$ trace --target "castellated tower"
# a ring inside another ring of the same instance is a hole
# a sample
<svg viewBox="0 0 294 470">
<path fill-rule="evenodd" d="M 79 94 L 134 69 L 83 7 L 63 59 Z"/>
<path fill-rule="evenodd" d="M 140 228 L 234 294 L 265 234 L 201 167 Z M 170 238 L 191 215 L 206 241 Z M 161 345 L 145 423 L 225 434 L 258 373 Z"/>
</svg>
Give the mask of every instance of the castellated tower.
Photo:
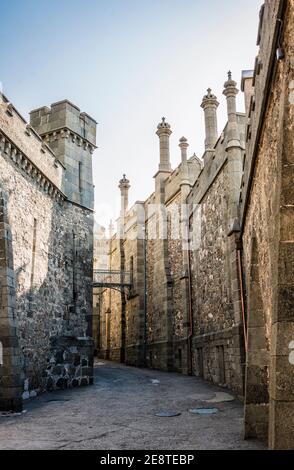
<svg viewBox="0 0 294 470">
<path fill-rule="evenodd" d="M 22 410 L 22 400 L 35 396 L 40 392 L 93 384 L 93 346 L 92 333 L 93 311 L 93 204 L 92 157 L 96 141 L 96 122 L 67 100 L 31 111 L 31 124 L 27 124 L 14 106 L 0 93 L 0 220 L 5 228 L 0 235 L 0 246 L 2 252 L 0 295 L 8 299 L 0 305 L 0 347 L 3 351 L 3 360 L 0 364 L 0 387 L 0 410 Z"/>
<path fill-rule="evenodd" d="M 81 112 L 79 108 L 67 100 L 65 100 L 52 104 L 50 108 L 43 107 L 33 110 L 30 114 L 30 123 L 33 127 L 54 152 L 56 156 L 65 167 L 63 182 L 63 190 L 69 200 L 92 210 L 94 206 L 94 196 L 92 172 L 92 156 L 93 152 L 96 147 L 96 121 L 87 114 Z"/>
</svg>

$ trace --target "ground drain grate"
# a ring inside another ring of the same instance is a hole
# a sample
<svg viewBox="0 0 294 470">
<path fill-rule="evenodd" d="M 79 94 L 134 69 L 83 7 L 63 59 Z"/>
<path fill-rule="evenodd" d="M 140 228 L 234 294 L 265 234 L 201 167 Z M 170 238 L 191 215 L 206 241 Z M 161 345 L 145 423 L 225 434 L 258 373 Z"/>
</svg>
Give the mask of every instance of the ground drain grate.
<svg viewBox="0 0 294 470">
<path fill-rule="evenodd" d="M 71 400 L 69 399 L 65 399 L 59 398 L 61 399 L 50 399 L 46 401 L 47 403 L 56 402 L 68 402 Z"/>
<path fill-rule="evenodd" d="M 22 412 L 11 412 L 13 411 L 5 412 L 0 412 L 0 417 L 10 418 L 15 417 L 21 416 L 27 413 L 27 410 L 23 410 Z"/>
<path fill-rule="evenodd" d="M 198 408 L 196 409 L 190 409 L 189 412 L 193 414 L 204 415 L 212 415 L 217 413 L 220 411 L 216 408 Z"/>
<path fill-rule="evenodd" d="M 166 411 L 162 411 L 155 413 L 155 416 L 160 417 L 164 417 L 168 418 L 173 417 L 177 417 L 181 415 L 181 413 L 173 411 L 168 411 L 168 410 Z"/>
</svg>

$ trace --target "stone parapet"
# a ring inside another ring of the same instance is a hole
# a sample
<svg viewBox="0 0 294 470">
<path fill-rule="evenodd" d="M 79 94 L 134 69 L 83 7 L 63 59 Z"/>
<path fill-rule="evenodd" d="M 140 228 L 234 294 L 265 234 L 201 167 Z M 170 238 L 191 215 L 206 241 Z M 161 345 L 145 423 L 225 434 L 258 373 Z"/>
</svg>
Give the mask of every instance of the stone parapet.
<svg viewBox="0 0 294 470">
<path fill-rule="evenodd" d="M 0 94 L 0 136 L 2 149 L 18 162 L 19 160 L 23 161 L 23 166 L 27 162 L 26 167 L 34 169 L 34 173 L 42 175 L 51 185 L 55 187 L 61 192 L 61 187 L 63 175 L 64 167 L 53 152 L 31 126 L 26 123 L 26 122 L 14 107 L 12 106 L 4 95 Z"/>
<path fill-rule="evenodd" d="M 82 113 L 79 108 L 68 100 L 64 100 L 52 104 L 51 107 L 43 107 L 30 111 L 30 121 L 32 126 L 37 130 L 40 135 L 50 134 L 54 131 L 65 129 L 69 130 L 74 135 L 81 136 L 87 142 L 95 147 L 96 141 L 96 130 L 97 122 L 86 113 Z"/>
<path fill-rule="evenodd" d="M 6 157 L 10 159 L 10 161 L 14 163 L 17 168 L 26 173 L 26 175 L 32 179 L 39 189 L 45 192 L 51 197 L 61 201 L 66 199 L 66 195 L 60 190 L 61 183 L 57 187 L 54 182 L 53 182 L 55 178 L 50 179 L 47 175 L 43 173 L 40 169 L 27 155 L 20 151 L 18 147 L 0 130 L 0 151 L 4 158 Z M 56 161 L 56 168 L 60 168 L 60 164 Z"/>
</svg>

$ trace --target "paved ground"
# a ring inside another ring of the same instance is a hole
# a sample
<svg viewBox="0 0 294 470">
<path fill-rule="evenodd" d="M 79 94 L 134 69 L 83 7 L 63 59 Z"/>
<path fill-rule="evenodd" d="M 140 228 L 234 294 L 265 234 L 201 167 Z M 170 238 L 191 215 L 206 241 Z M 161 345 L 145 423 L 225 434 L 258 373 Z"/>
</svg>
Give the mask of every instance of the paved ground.
<svg viewBox="0 0 294 470">
<path fill-rule="evenodd" d="M 242 441 L 242 405 L 230 396 L 225 391 L 193 377 L 186 377 L 176 374 L 137 369 L 107 362 L 96 364 L 96 378 L 94 386 L 45 394 L 24 404 L 26 412 L 19 416 L 8 417 L 0 416 L 0 449 L 104 449 L 108 450 L 121 449 L 189 450 L 210 449 L 261 449 L 262 445 L 254 441 Z M 187 411 L 198 407 L 212 407 L 220 410 L 214 415 L 194 415 Z M 179 417 L 168 418 L 156 417 L 155 413 L 162 410 L 171 410 L 181 413 Z"/>
</svg>

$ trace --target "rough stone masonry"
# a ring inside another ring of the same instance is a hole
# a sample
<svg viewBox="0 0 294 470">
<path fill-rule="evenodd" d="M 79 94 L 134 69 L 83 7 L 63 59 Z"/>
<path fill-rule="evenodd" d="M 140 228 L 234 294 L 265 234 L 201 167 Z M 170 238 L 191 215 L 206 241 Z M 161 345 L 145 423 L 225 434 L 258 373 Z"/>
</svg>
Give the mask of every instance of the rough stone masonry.
<svg viewBox="0 0 294 470">
<path fill-rule="evenodd" d="M 206 137 L 203 158 L 187 157 L 188 141 L 180 138 L 181 162 L 175 170 L 171 170 L 169 144 L 173 131 L 164 117 L 155 131 L 159 139 L 159 166 L 154 178 L 154 192 L 146 201 L 138 202 L 130 209 L 127 205 L 130 182 L 124 178 L 120 183 L 122 206 L 117 235 L 111 237 L 109 244 L 109 270 L 122 270 L 131 274 L 131 288 L 121 293 L 105 289 L 100 301 L 100 355 L 134 365 L 143 365 L 158 369 L 191 373 L 233 390 L 245 403 L 245 437 L 267 440 L 270 449 L 294 449 L 294 369 L 293 365 L 294 335 L 294 278 L 293 259 L 294 215 L 293 211 L 294 97 L 294 0 L 266 0 L 261 9 L 258 36 L 259 53 L 253 70 L 242 72 L 242 89 L 244 93 L 246 113 L 239 113 L 236 108 L 237 86 L 230 71 L 223 90 L 227 105 L 227 125 L 218 135 L 217 118 L 218 99 L 209 88 L 201 104 L 204 111 Z M 173 235 L 173 220 L 183 228 L 178 238 Z M 181 211 L 181 204 L 188 205 L 188 215 Z M 163 228 L 162 217 L 167 222 Z"/>
<path fill-rule="evenodd" d="M 3 359 L 0 363 L 0 410 L 19 410 L 22 406 L 22 400 L 34 396 L 43 391 L 91 384 L 93 379 L 92 311 L 93 215 L 92 156 L 96 141 L 96 122 L 67 100 L 31 112 L 31 123 L 27 124 L 17 110 L 4 96 L 0 94 L 0 224 L 0 341 Z"/>
</svg>

